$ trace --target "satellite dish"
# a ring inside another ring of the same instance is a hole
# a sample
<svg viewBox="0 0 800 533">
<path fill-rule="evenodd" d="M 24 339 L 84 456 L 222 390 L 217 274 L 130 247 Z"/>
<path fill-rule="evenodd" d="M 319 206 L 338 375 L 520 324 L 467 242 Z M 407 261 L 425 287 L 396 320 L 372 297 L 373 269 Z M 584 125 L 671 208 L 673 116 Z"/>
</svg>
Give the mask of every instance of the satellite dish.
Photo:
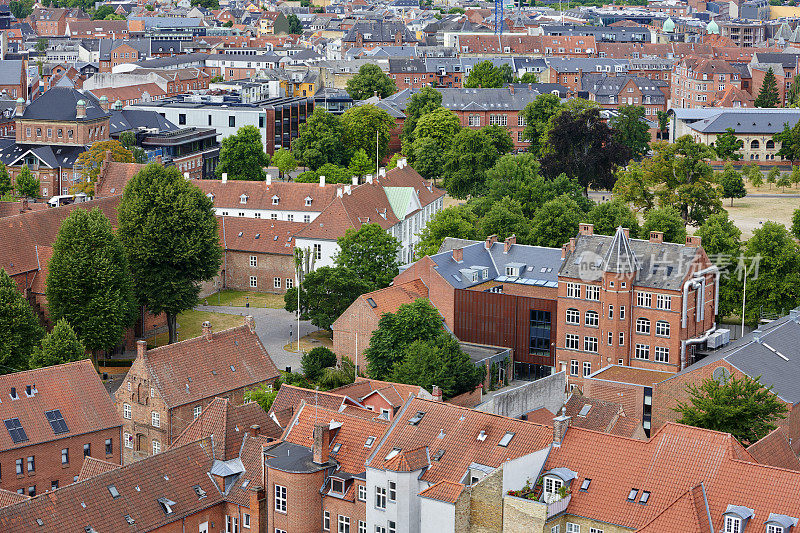
<svg viewBox="0 0 800 533">
<path fill-rule="evenodd" d="M 713 372 L 713 379 L 715 380 L 720 384 L 725 384 L 728 380 L 730 376 L 730 372 L 726 368 L 722 367 L 717 367 Z"/>
</svg>

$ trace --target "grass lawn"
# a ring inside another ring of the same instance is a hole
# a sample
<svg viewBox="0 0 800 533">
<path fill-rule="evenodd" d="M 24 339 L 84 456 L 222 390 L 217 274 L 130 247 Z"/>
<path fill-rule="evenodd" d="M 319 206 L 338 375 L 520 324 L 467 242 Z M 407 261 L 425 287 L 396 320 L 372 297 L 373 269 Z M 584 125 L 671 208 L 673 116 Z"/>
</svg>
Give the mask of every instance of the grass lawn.
<svg viewBox="0 0 800 533">
<path fill-rule="evenodd" d="M 235 315 L 194 310 L 190 310 L 178 315 L 177 319 L 178 325 L 178 340 L 184 340 L 200 336 L 202 332 L 202 323 L 207 320 L 211 322 L 213 331 L 220 331 L 244 324 L 244 317 L 239 315 Z M 165 332 L 156 335 L 157 346 L 162 346 L 168 343 L 168 334 Z M 155 347 L 154 339 L 152 337 L 148 339 L 148 348 Z"/>
<path fill-rule="evenodd" d="M 318 330 L 305 336 L 300 339 L 300 352 L 307 352 L 316 347 L 320 346 L 324 346 L 330 349 L 333 349 L 332 332 L 325 330 Z M 295 353 L 297 353 L 298 344 L 296 340 L 284 346 L 284 350 Z"/>
<path fill-rule="evenodd" d="M 233 290 L 227 289 L 220 292 L 219 296 L 215 293 L 208 296 L 202 299 L 201 304 L 206 302 L 210 305 L 219 305 L 244 307 L 248 301 L 251 307 L 269 308 L 284 309 L 284 298 L 283 294 L 276 294 Z"/>
<path fill-rule="evenodd" d="M 731 208 L 729 199 L 723 200 L 723 206 L 728 212 L 731 219 L 742 232 L 743 240 L 751 237 L 754 230 L 760 227 L 762 223 L 769 220 L 784 224 L 787 228 L 791 228 L 793 211 L 800 207 L 800 198 L 768 198 L 752 196 L 734 200 L 734 204 Z M 763 186 L 761 193 L 765 192 Z M 773 193 L 778 192 L 773 189 Z"/>
</svg>

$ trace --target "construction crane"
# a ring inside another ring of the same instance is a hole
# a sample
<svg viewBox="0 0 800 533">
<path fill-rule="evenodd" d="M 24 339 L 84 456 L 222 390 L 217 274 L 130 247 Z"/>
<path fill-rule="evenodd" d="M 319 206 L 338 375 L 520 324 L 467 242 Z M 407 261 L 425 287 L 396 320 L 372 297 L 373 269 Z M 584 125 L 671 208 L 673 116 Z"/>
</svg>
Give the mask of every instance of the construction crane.
<svg viewBox="0 0 800 533">
<path fill-rule="evenodd" d="M 504 0 L 494 0 L 495 10 L 495 19 L 494 34 L 502 34 L 504 29 Z"/>
</svg>

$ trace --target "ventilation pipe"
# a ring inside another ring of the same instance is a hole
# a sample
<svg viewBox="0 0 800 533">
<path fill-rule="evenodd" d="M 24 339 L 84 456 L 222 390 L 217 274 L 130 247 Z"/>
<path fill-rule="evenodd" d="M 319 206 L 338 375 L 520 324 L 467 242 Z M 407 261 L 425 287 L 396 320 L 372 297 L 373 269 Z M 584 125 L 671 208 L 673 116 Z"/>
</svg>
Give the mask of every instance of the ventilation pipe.
<svg viewBox="0 0 800 533">
<path fill-rule="evenodd" d="M 719 286 L 720 273 L 718 267 L 713 265 L 702 270 L 693 273 L 692 278 L 685 282 L 683 288 L 681 323 L 682 329 L 687 327 L 687 312 L 688 290 L 701 288 L 701 292 L 696 296 L 696 322 L 704 321 L 705 293 L 706 284 L 705 277 L 706 274 L 713 273 L 715 277 L 715 306 L 714 311 L 715 317 L 718 312 Z M 714 323 L 710 329 L 698 337 L 681 341 L 680 368 L 682 370 L 687 366 L 686 361 L 686 346 L 705 342 L 708 338 L 716 329 L 716 323 Z"/>
</svg>

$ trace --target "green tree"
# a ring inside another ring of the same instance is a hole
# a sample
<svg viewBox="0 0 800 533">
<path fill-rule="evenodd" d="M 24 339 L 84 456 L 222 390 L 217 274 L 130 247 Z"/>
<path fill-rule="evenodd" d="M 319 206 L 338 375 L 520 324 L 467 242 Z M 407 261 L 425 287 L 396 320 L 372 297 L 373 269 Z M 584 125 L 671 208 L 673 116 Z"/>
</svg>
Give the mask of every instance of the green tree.
<svg viewBox="0 0 800 533">
<path fill-rule="evenodd" d="M 492 145 L 499 156 L 505 155 L 513 150 L 514 144 L 509 132 L 507 128 L 499 125 L 488 125 L 483 127 L 480 131 L 484 133 L 489 139 Z"/>
<path fill-rule="evenodd" d="M 101 5 L 95 12 L 92 16 L 92 20 L 103 20 L 109 15 L 114 14 L 114 8 L 110 5 Z"/>
<path fill-rule="evenodd" d="M 770 67 L 765 75 L 759 94 L 754 103 L 755 107 L 764 108 L 774 108 L 779 106 L 779 96 L 777 86 L 777 82 L 772 67 Z"/>
<path fill-rule="evenodd" d="M 426 179 L 435 180 L 442 174 L 442 170 L 446 155 L 450 152 L 433 138 L 429 137 L 423 137 L 414 140 L 412 147 L 408 150 L 411 161 L 411 166 L 422 176 Z"/>
<path fill-rule="evenodd" d="M 532 230 L 528 242 L 534 245 L 559 248 L 577 233 L 577 229 L 585 214 L 574 200 L 566 195 L 547 202 L 537 211 L 532 221 Z"/>
<path fill-rule="evenodd" d="M 743 178 L 741 173 L 734 169 L 730 163 L 726 163 L 724 169 L 717 179 L 720 186 L 722 198 L 730 198 L 730 204 L 732 208 L 734 198 L 742 198 L 746 196 L 747 192 Z"/>
<path fill-rule="evenodd" d="M 380 98 L 385 98 L 397 92 L 397 87 L 394 81 L 375 64 L 368 63 L 361 66 L 358 73 L 348 80 L 346 86 L 346 90 L 353 100 L 364 100 L 374 96 L 376 92 Z"/>
<path fill-rule="evenodd" d="M 286 17 L 289 26 L 288 33 L 296 35 L 301 35 L 303 32 L 302 24 L 296 14 L 292 13 Z"/>
<path fill-rule="evenodd" d="M 300 298 L 301 318 L 312 321 L 312 324 L 322 329 L 330 330 L 332 324 L 352 303 L 359 295 L 369 292 L 373 288 L 369 282 L 361 279 L 350 269 L 343 267 L 333 267 L 323 266 L 305 275 L 300 291 Z M 297 287 L 287 290 L 284 298 L 286 311 L 294 312 L 297 308 Z"/>
<path fill-rule="evenodd" d="M 377 224 L 363 224 L 358 230 L 348 229 L 343 236 L 337 239 L 339 250 L 334 259 L 336 265 L 350 270 L 361 280 L 366 281 L 370 286 L 370 290 L 380 289 L 389 285 L 399 271 L 399 266 L 397 258 L 400 247 L 400 243 Z"/>
<path fill-rule="evenodd" d="M 638 220 L 634 212 L 624 202 L 617 200 L 596 204 L 588 213 L 588 220 L 594 227 L 594 233 L 605 235 L 614 235 L 618 227 L 628 228 L 631 235 L 638 235 L 640 230 Z"/>
<path fill-rule="evenodd" d="M 0 198 L 1 198 L 13 190 L 13 186 L 8 172 L 6 166 L 0 162 Z"/>
<path fill-rule="evenodd" d="M 420 91 L 413 94 L 409 100 L 405 112 L 406 117 L 404 121 L 401 138 L 404 148 L 409 147 L 413 142 L 415 138 L 415 130 L 418 122 L 421 117 L 434 110 L 441 107 L 442 99 L 442 94 L 431 86 L 425 86 Z"/>
<path fill-rule="evenodd" d="M 621 105 L 618 110 L 618 115 L 612 118 L 610 122 L 615 140 L 628 148 L 631 157 L 638 159 L 645 155 L 649 149 L 650 136 L 648 123 L 645 118 L 645 111 L 644 107 L 635 105 Z"/>
<path fill-rule="evenodd" d="M 264 383 L 255 388 L 245 391 L 244 396 L 245 403 L 251 401 L 257 403 L 265 412 L 269 412 L 279 391 L 281 384 L 281 380 L 277 379 L 274 383 Z"/>
<path fill-rule="evenodd" d="M 35 313 L 18 288 L 17 284 L 7 273 L 4 269 L 0 268 L 0 329 L 3 333 L 0 337 L 0 373 L 4 374 L 28 369 L 30 355 L 45 333 Z"/>
<path fill-rule="evenodd" d="M 175 167 L 166 168 L 157 164 L 148 164 L 127 183 L 118 211 L 118 233 L 125 249 L 133 277 L 137 300 L 154 314 L 166 313 L 170 344 L 176 340 L 176 318 L 178 314 L 197 305 L 200 283 L 216 275 L 221 264 L 221 255 L 216 218 L 214 214 L 212 200 L 193 184 L 184 179 Z"/>
<path fill-rule="evenodd" d="M 433 255 L 437 253 L 442 243 L 446 237 L 465 239 L 478 239 L 476 227 L 478 219 L 468 205 L 462 205 L 448 207 L 438 212 L 428 222 L 419 234 L 420 240 L 415 249 L 415 258 L 420 258 L 426 255 Z"/>
<path fill-rule="evenodd" d="M 284 148 L 281 148 L 275 152 L 272 158 L 272 163 L 278 168 L 281 179 L 287 179 L 287 174 L 297 168 L 297 163 L 292 152 Z"/>
<path fill-rule="evenodd" d="M 126 329 L 135 320 L 135 304 L 131 276 L 123 247 L 113 230 L 110 222 L 100 209 L 75 209 L 62 223 L 54 244 L 46 282 L 46 293 L 50 315 L 54 320 L 67 319 L 84 346 L 94 353 L 98 350 L 110 350 L 119 344 Z"/>
<path fill-rule="evenodd" d="M 413 167 L 424 177 L 428 179 L 436 179 L 440 174 L 445 161 L 445 155 L 450 148 L 454 138 L 461 128 L 459 119 L 454 113 L 442 107 L 438 107 L 421 116 L 414 131 L 414 140 L 409 151 L 411 156 Z"/>
<path fill-rule="evenodd" d="M 121 134 L 119 139 L 121 144 L 126 150 L 130 151 L 133 158 L 133 162 L 140 164 L 145 164 L 148 162 L 148 158 L 144 150 L 140 147 L 136 145 L 136 139 L 135 134 L 131 131 L 126 131 Z M 114 156 L 113 151 L 112 153 L 112 159 Z M 117 161 L 117 158 L 112 160 Z"/>
<path fill-rule="evenodd" d="M 302 370 L 306 378 L 312 381 L 316 381 L 325 368 L 337 366 L 337 358 L 335 353 L 326 347 L 322 346 L 318 346 L 303 354 L 301 361 Z"/>
<path fill-rule="evenodd" d="M 654 179 L 653 173 L 643 163 L 631 162 L 627 168 L 621 169 L 617 172 L 617 179 L 613 188 L 613 196 L 616 200 L 633 205 L 635 209 L 646 212 L 655 206 L 655 197 L 652 180 Z"/>
<path fill-rule="evenodd" d="M 437 107 L 419 118 L 414 133 L 415 138 L 418 139 L 427 137 L 432 138 L 438 142 L 443 143 L 445 147 L 449 147 L 448 143 L 461 129 L 459 118 L 455 113 L 443 107 Z"/>
<path fill-rule="evenodd" d="M 23 0 L 19 1 L 13 0 L 9 4 L 10 10 L 16 19 L 21 20 L 26 18 L 32 13 L 33 7 L 33 0 Z"/>
<path fill-rule="evenodd" d="M 415 341 L 440 341 L 443 333 L 442 319 L 438 311 L 425 299 L 421 298 L 412 303 L 401 305 L 396 313 L 384 313 L 378 323 L 378 328 L 373 332 L 369 346 L 363 354 L 368 362 L 368 375 L 375 379 L 385 379 L 390 378 L 395 364 L 402 360 L 406 348 Z"/>
<path fill-rule="evenodd" d="M 498 88 L 504 86 L 504 77 L 503 72 L 490 61 L 486 60 L 478 63 L 473 66 L 468 76 L 462 85 L 466 88 Z"/>
<path fill-rule="evenodd" d="M 57 321 L 51 332 L 44 336 L 40 346 L 35 347 L 31 355 L 30 368 L 37 368 L 77 361 L 86 358 L 86 349 L 77 336 L 74 330 L 64 318 Z"/>
<path fill-rule="evenodd" d="M 677 210 L 671 207 L 665 207 L 648 211 L 644 216 L 644 224 L 642 225 L 640 235 L 644 238 L 649 238 L 651 231 L 660 231 L 664 234 L 663 238 L 665 242 L 670 242 L 682 244 L 685 243 L 687 233 L 684 221 Z"/>
<path fill-rule="evenodd" d="M 766 175 L 766 180 L 769 185 L 771 190 L 772 184 L 777 182 L 781 175 L 780 171 L 777 167 L 773 166 Z"/>
<path fill-rule="evenodd" d="M 668 113 L 664 111 L 657 111 L 658 133 L 658 138 L 664 140 L 668 139 L 668 127 L 670 119 Z"/>
<path fill-rule="evenodd" d="M 784 128 L 782 132 L 778 133 L 773 136 L 773 140 L 776 144 L 780 143 L 780 147 L 776 154 L 794 163 L 796 160 L 800 160 L 800 121 L 791 128 L 789 128 L 788 124 L 784 124 Z"/>
<path fill-rule="evenodd" d="M 792 184 L 794 184 L 796 188 L 800 184 L 800 166 L 793 166 L 789 178 Z M 2 182 L 2 177 L 0 173 L 0 182 Z"/>
<path fill-rule="evenodd" d="M 717 264 L 721 270 L 739 259 L 741 251 L 741 232 L 729 217 L 726 210 L 712 215 L 697 229 L 696 235 L 701 237 L 702 245 L 712 263 Z M 728 272 L 722 275 L 720 279 L 718 310 L 718 316 L 725 317 L 741 309 L 741 294 L 742 282 Z"/>
<path fill-rule="evenodd" d="M 513 83 L 515 80 L 514 71 L 511 65 L 507 63 L 503 63 L 505 64 L 500 65 L 499 69 L 501 73 L 504 84 L 507 85 Z"/>
<path fill-rule="evenodd" d="M 356 371 L 355 364 L 347 356 L 342 356 L 341 365 L 338 367 L 334 366 L 328 367 L 323 369 L 319 377 L 317 382 L 323 390 L 328 390 L 346 385 L 355 381 Z"/>
<path fill-rule="evenodd" d="M 796 107 L 800 106 L 800 74 L 794 76 L 789 90 L 786 95 L 787 107 Z"/>
<path fill-rule="evenodd" d="M 756 324 L 763 313 L 783 315 L 789 310 L 800 305 L 800 248 L 784 225 L 768 221 L 753 232 L 753 236 L 747 242 L 744 255 L 753 260 L 758 257 L 758 272 L 756 277 L 753 269 L 748 275 L 745 316 L 749 324 Z"/>
<path fill-rule="evenodd" d="M 81 153 L 76 162 L 76 166 L 82 169 L 81 174 L 82 180 L 73 188 L 72 192 L 83 192 L 88 195 L 93 196 L 103 163 L 110 152 L 111 161 L 118 162 L 131 163 L 135 162 L 132 151 L 128 149 L 119 141 L 111 139 L 106 141 L 101 141 L 93 143 L 89 149 Z"/>
<path fill-rule="evenodd" d="M 352 176 L 363 177 L 376 167 L 367 155 L 364 149 L 358 149 L 350 161 L 348 171 Z"/>
<path fill-rule="evenodd" d="M 536 74 L 531 72 L 526 72 L 519 78 L 518 82 L 521 83 L 534 84 L 538 84 L 539 80 Z"/>
<path fill-rule="evenodd" d="M 485 215 L 479 221 L 480 232 L 484 235 L 497 235 L 501 241 L 514 234 L 519 237 L 518 242 L 522 243 L 526 243 L 529 238 L 531 230 L 531 221 L 524 215 L 522 207 L 519 201 L 508 197 L 504 197 L 498 201 L 492 203 L 491 207 Z"/>
<path fill-rule="evenodd" d="M 36 43 L 35 47 L 36 51 L 40 52 L 44 52 L 47 50 L 48 44 L 48 40 L 45 38 L 39 38 Z M 106 6 L 104 7 L 108 7 L 110 6 Z"/>
<path fill-rule="evenodd" d="M 674 410 L 681 415 L 678 423 L 729 433 L 745 446 L 755 443 L 777 427 L 775 423 L 786 416 L 788 409 L 772 391 L 772 386 L 766 387 L 760 383 L 760 376 L 754 379 L 744 374 L 741 378 L 731 375 L 725 380 L 705 379 L 699 386 L 692 383 L 687 384 L 688 401 L 680 402 Z"/>
<path fill-rule="evenodd" d="M 444 400 L 463 393 L 470 392 L 482 382 L 485 376 L 485 368 L 472 362 L 467 354 L 461 350 L 456 339 L 444 332 L 434 340 L 416 340 L 406 347 L 399 362 L 393 367 L 391 381 L 417 385 L 431 391 L 434 385 L 440 386 Z"/>
<path fill-rule="evenodd" d="M 724 161 L 731 160 L 735 161 L 742 159 L 743 155 L 738 151 L 743 148 L 744 142 L 735 135 L 735 130 L 732 128 L 726 128 L 725 133 L 717 135 L 716 140 L 716 144 L 714 149 L 719 159 Z"/>
<path fill-rule="evenodd" d="M 299 136 L 292 141 L 292 151 L 296 159 L 302 162 L 307 166 L 314 170 L 327 163 L 332 163 L 338 165 L 346 165 L 350 158 L 349 154 L 343 149 L 342 142 L 343 132 L 341 122 L 339 117 L 326 111 L 320 107 L 316 107 L 305 123 L 299 125 Z"/>
<path fill-rule="evenodd" d="M 776 181 L 776 186 L 782 188 L 785 193 L 786 188 L 791 187 L 791 179 L 789 173 L 781 173 Z"/>
<path fill-rule="evenodd" d="M 215 171 L 218 176 L 227 173 L 230 180 L 265 180 L 264 167 L 269 166 L 269 156 L 266 154 L 259 130 L 254 126 L 248 125 L 238 129 L 236 134 L 223 138 L 220 150 L 219 162 Z"/>
<path fill-rule="evenodd" d="M 318 183 L 321 176 L 325 176 L 327 184 L 338 183 L 350 184 L 352 176 L 349 169 L 330 163 L 326 163 L 318 168 L 316 171 L 308 171 L 302 173 L 293 180 L 298 183 Z"/>
<path fill-rule="evenodd" d="M 442 172 L 445 188 L 451 196 L 462 199 L 472 195 L 482 194 L 485 190 L 486 171 L 494 165 L 499 156 L 492 139 L 485 131 L 464 128 L 459 131 L 454 138 L 450 148 L 445 154 Z"/>
<path fill-rule="evenodd" d="M 35 198 L 40 197 L 40 183 L 38 179 L 33 176 L 28 167 L 25 163 L 16 178 L 16 188 L 18 195 L 22 197 Z"/>
<path fill-rule="evenodd" d="M 792 219 L 791 233 L 800 241 L 800 207 L 794 211 Z"/>
<path fill-rule="evenodd" d="M 523 138 L 531 143 L 529 150 L 532 154 L 539 156 L 545 148 L 548 133 L 552 125 L 552 119 L 559 113 L 562 108 L 561 100 L 556 94 L 546 93 L 538 96 L 521 111 L 525 125 L 523 132 Z"/>
<path fill-rule="evenodd" d="M 352 107 L 343 113 L 341 117 L 342 134 L 341 144 L 345 149 L 347 154 L 352 154 L 362 149 L 369 154 L 374 154 L 376 149 L 376 131 L 378 135 L 379 159 L 383 160 L 387 155 L 389 142 L 391 138 L 391 133 L 396 124 L 394 119 L 385 111 L 371 104 Z"/>
</svg>

